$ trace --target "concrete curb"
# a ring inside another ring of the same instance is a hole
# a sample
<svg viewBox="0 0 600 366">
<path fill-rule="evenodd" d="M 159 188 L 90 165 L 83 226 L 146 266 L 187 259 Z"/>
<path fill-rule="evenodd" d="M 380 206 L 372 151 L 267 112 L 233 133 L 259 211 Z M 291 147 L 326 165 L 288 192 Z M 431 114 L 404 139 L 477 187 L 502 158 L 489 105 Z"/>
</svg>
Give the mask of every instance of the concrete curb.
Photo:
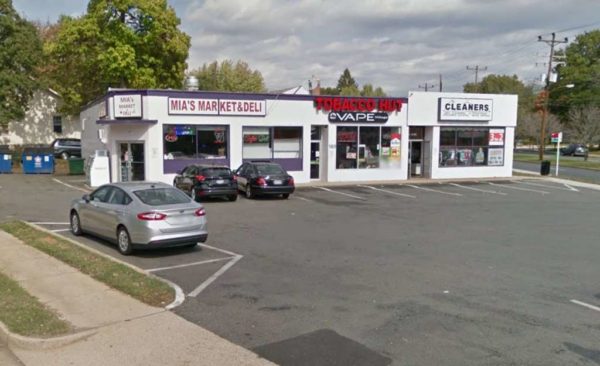
<svg viewBox="0 0 600 366">
<path fill-rule="evenodd" d="M 110 260 L 121 264 L 149 277 L 157 279 L 171 287 L 175 293 L 175 300 L 163 308 L 167 310 L 171 310 L 179 306 L 184 302 L 185 298 L 183 291 L 179 286 L 172 282 L 159 277 L 131 264 L 111 256 L 95 249 L 87 246 L 67 237 L 59 235 L 47 229 L 35 224 L 23 221 L 26 225 L 56 237 L 67 241 L 81 248 Z M 140 300 L 134 299 L 138 301 Z"/>
<path fill-rule="evenodd" d="M 82 331 L 75 333 L 62 336 L 47 338 L 39 338 L 23 336 L 12 332 L 8 329 L 4 323 L 0 322 L 0 339 L 10 347 L 16 347 L 28 350 L 53 349 L 62 347 L 88 338 L 97 333 L 96 329 Z"/>
<path fill-rule="evenodd" d="M 395 180 L 373 181 L 340 182 L 318 182 L 300 183 L 296 184 L 296 188 L 328 187 L 332 187 L 336 186 L 340 187 L 349 186 L 354 186 L 358 184 L 364 185 L 377 184 L 415 185 L 437 184 L 452 183 L 477 182 L 488 182 L 512 180 L 520 180 L 525 179 L 525 177 L 515 176 L 509 177 L 500 177 L 478 178 L 464 178 L 442 179 L 429 179 L 419 178 L 407 180 Z M 521 171 L 513 170 L 520 173 Z"/>
</svg>

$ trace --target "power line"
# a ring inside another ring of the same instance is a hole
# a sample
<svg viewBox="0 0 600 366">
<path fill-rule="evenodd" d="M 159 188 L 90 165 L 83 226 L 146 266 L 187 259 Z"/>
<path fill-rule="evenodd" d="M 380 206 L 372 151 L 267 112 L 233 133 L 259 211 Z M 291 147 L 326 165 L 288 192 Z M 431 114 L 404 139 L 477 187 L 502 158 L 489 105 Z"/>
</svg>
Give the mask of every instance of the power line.
<svg viewBox="0 0 600 366">
<path fill-rule="evenodd" d="M 466 68 L 466 70 L 473 71 L 475 71 L 475 85 L 479 84 L 478 83 L 478 76 L 480 69 L 481 71 L 485 71 L 487 70 L 487 66 L 483 67 L 485 68 L 481 68 L 479 67 L 481 66 L 477 65 L 473 68 L 467 65 Z"/>
<path fill-rule="evenodd" d="M 423 85 L 418 85 L 419 90 L 420 89 L 424 89 L 426 93 L 429 89 L 430 88 L 432 88 L 436 86 L 435 84 L 428 84 L 427 82 Z"/>
</svg>

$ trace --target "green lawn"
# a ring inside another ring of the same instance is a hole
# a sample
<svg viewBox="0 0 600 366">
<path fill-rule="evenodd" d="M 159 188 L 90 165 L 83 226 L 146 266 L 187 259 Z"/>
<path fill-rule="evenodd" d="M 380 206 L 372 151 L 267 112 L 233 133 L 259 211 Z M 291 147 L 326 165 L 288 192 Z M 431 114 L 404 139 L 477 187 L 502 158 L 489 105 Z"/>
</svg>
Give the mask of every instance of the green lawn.
<svg viewBox="0 0 600 366">
<path fill-rule="evenodd" d="M 17 282 L 0 272 L 0 321 L 6 325 L 11 332 L 25 336 L 46 337 L 61 335 L 67 333 L 72 330 L 72 326 L 64 320 L 60 319 L 58 315 L 24 290 Z"/>
<path fill-rule="evenodd" d="M 156 278 L 148 276 L 120 263 L 111 260 L 74 244 L 55 235 L 38 230 L 20 221 L 13 221 L 0 224 L 1 229 L 16 237 L 25 243 L 58 259 L 101 282 L 152 306 L 166 306 L 174 300 L 175 296 L 174 290 L 164 282 Z"/>
<path fill-rule="evenodd" d="M 561 167 L 569 167 L 589 169 L 596 170 L 600 170 L 600 161 L 595 158 L 591 158 L 587 161 L 584 161 L 583 157 L 573 157 L 561 156 L 560 159 L 560 163 L 559 163 Z M 529 162 L 535 163 L 539 163 L 539 159 L 538 154 L 514 153 L 514 161 Z M 552 166 L 554 166 L 556 162 L 556 154 L 544 154 L 544 160 L 549 160 Z"/>
</svg>

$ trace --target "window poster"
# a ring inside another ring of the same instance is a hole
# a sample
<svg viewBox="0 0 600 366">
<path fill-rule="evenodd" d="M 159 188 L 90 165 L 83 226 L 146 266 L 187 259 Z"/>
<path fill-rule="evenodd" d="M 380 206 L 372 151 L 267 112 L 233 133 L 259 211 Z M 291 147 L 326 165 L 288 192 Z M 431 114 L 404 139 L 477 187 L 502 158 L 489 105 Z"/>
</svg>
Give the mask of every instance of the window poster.
<svg viewBox="0 0 600 366">
<path fill-rule="evenodd" d="M 501 166 L 505 163 L 503 161 L 504 153 L 503 155 L 504 149 L 502 148 L 490 148 L 488 152 L 488 165 L 491 166 Z"/>
<path fill-rule="evenodd" d="M 500 146 L 504 145 L 504 133 L 505 133 L 504 129 L 490 129 L 489 132 L 489 145 L 492 146 Z"/>
</svg>

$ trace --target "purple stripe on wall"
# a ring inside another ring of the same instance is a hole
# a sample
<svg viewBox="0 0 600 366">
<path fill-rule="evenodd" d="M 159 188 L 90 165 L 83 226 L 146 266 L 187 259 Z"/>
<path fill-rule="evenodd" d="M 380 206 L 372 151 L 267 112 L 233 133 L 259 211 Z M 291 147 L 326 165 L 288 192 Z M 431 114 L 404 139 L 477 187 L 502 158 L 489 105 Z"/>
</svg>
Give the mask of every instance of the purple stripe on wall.
<svg viewBox="0 0 600 366">
<path fill-rule="evenodd" d="M 174 159 L 170 160 L 163 160 L 163 174 L 178 173 L 184 168 L 189 165 L 197 164 L 198 165 L 209 165 L 224 166 L 229 167 L 229 159 Z"/>
<path fill-rule="evenodd" d="M 302 158 L 280 158 L 278 159 L 265 159 L 264 161 L 269 161 L 280 164 L 286 171 L 303 171 L 303 162 Z M 243 162 L 250 162 L 259 160 L 263 161 L 262 159 L 244 159 Z"/>
</svg>

